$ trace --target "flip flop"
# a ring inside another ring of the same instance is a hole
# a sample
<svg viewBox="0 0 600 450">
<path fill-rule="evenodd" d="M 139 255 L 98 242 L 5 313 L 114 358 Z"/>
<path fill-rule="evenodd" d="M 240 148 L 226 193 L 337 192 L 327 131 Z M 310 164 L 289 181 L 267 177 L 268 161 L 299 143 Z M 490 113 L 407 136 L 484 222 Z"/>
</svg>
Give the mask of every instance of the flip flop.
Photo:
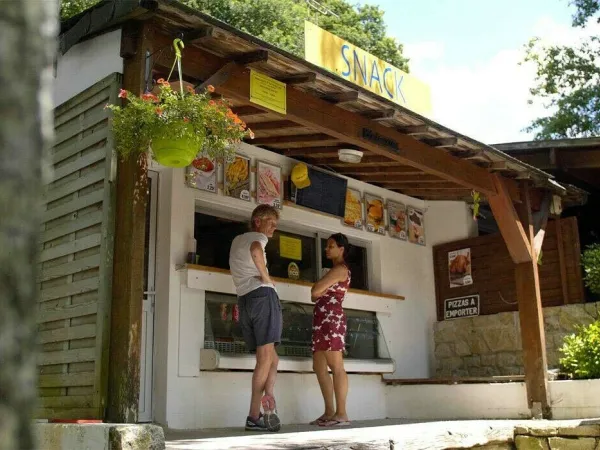
<svg viewBox="0 0 600 450">
<path fill-rule="evenodd" d="M 275 400 L 272 396 L 268 395 L 264 395 L 261 401 L 262 406 L 264 411 L 264 422 L 268 430 L 268 431 L 275 432 L 281 430 L 281 422 L 278 416 L 276 408 L 276 404 Z"/>
<path fill-rule="evenodd" d="M 319 425 L 322 423 L 329 421 L 330 419 L 328 418 L 324 415 L 323 415 L 318 418 L 310 422 L 309 425 Z"/>
<path fill-rule="evenodd" d="M 349 421 L 329 420 L 319 423 L 319 426 L 324 427 L 342 427 L 351 425 L 351 422 Z"/>
</svg>

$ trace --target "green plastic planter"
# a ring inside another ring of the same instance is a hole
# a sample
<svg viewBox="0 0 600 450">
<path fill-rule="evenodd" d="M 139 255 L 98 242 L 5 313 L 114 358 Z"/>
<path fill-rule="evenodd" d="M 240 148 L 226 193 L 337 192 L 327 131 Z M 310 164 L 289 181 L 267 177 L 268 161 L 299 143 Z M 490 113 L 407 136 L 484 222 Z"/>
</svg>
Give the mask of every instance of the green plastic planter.
<svg viewBox="0 0 600 450">
<path fill-rule="evenodd" d="M 155 159 L 161 166 L 177 168 L 185 167 L 191 164 L 199 151 L 199 147 L 193 140 L 186 138 L 173 139 L 165 137 L 163 138 L 154 138 L 152 142 L 152 151 Z"/>
</svg>

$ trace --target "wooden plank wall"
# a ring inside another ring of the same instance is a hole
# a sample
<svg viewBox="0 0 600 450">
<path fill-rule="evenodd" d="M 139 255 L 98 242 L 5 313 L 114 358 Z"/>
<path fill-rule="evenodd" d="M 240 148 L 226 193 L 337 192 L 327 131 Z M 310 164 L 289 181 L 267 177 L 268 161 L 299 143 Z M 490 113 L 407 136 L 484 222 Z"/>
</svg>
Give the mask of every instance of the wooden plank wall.
<svg viewBox="0 0 600 450">
<path fill-rule="evenodd" d="M 500 233 L 439 245 L 433 248 L 438 320 L 443 320 L 444 308 L 444 299 L 474 294 L 480 294 L 481 315 L 485 315 L 517 310 L 514 265 Z M 543 306 L 558 306 L 563 304 L 584 302 L 584 297 L 580 257 L 579 239 L 576 217 L 549 221 L 542 249 L 542 256 L 539 271 L 542 302 Z M 448 252 L 470 247 L 473 283 L 469 286 L 450 288 L 448 269 Z"/>
<path fill-rule="evenodd" d="M 120 74 L 113 74 L 55 109 L 55 144 L 50 157 L 53 173 L 45 194 L 42 207 L 45 211 L 42 228 L 39 288 L 40 292 L 38 317 L 40 352 L 38 360 L 39 372 L 39 399 L 37 418 L 103 418 L 106 399 L 109 319 L 112 279 L 112 265 L 115 197 L 114 184 L 116 164 L 108 124 L 108 111 L 103 108 L 109 102 L 115 102 L 121 82 Z"/>
</svg>

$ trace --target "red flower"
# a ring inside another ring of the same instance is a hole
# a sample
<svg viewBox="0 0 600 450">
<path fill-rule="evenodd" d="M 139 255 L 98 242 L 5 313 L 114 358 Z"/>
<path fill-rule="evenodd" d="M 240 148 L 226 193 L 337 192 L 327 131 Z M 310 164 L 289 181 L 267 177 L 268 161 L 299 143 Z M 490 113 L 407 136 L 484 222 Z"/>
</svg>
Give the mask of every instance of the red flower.
<svg viewBox="0 0 600 450">
<path fill-rule="evenodd" d="M 159 101 L 157 96 L 151 93 L 147 93 L 142 95 L 142 99 L 146 101 L 158 102 Z"/>
<path fill-rule="evenodd" d="M 216 105 L 215 101 L 211 100 L 208 102 L 210 106 L 216 106 Z"/>
<path fill-rule="evenodd" d="M 128 98 L 128 92 L 126 90 L 122 89 L 120 89 L 120 91 L 118 95 L 119 98 Z"/>
<path fill-rule="evenodd" d="M 213 93 L 215 90 L 214 86 L 210 85 L 207 86 L 207 91 L 211 93 Z"/>
<path fill-rule="evenodd" d="M 155 110 L 156 114 L 160 115 L 158 116 L 162 115 L 163 111 L 162 108 L 158 107 Z"/>
<path fill-rule="evenodd" d="M 188 86 L 186 87 L 188 91 L 188 92 L 194 94 L 195 92 L 194 88 L 192 86 Z"/>
<path fill-rule="evenodd" d="M 189 123 L 189 121 L 190 121 L 188 117 L 184 117 L 183 120 L 185 123 Z"/>
</svg>

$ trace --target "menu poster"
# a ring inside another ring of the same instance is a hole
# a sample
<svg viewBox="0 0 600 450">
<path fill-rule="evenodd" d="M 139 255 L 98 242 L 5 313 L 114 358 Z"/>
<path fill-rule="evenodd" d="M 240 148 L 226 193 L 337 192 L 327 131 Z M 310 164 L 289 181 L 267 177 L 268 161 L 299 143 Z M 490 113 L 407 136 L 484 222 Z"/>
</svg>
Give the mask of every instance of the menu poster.
<svg viewBox="0 0 600 450">
<path fill-rule="evenodd" d="M 268 163 L 259 161 L 257 164 L 257 204 L 266 204 L 274 207 L 280 209 L 282 208 L 282 178 L 281 167 Z"/>
<path fill-rule="evenodd" d="M 408 237 L 410 242 L 415 243 L 421 245 L 425 245 L 425 236 L 424 219 L 424 215 L 423 211 L 410 207 L 409 207 L 407 211 L 408 219 Z"/>
<path fill-rule="evenodd" d="M 389 201 L 388 200 L 387 205 L 389 221 L 389 230 L 390 236 L 399 239 L 403 240 L 407 240 L 407 223 L 406 206 L 400 203 Z"/>
<path fill-rule="evenodd" d="M 384 203 L 382 198 L 368 194 L 365 194 L 366 223 L 368 231 L 380 234 L 385 234 Z"/>
<path fill-rule="evenodd" d="M 224 170 L 224 195 L 246 201 L 251 201 L 250 188 L 250 160 L 248 157 L 237 154 L 232 162 L 226 162 Z"/>
<path fill-rule="evenodd" d="M 471 253 L 470 248 L 453 251 L 448 253 L 448 265 L 450 285 L 451 288 L 472 285 L 473 281 L 471 269 Z"/>
<path fill-rule="evenodd" d="M 356 190 L 347 188 L 346 192 L 345 209 L 343 223 L 347 226 L 353 227 L 358 229 L 362 229 L 363 225 L 363 214 L 361 198 L 361 193 Z"/>
<path fill-rule="evenodd" d="M 187 172 L 186 176 L 188 185 L 197 189 L 213 193 L 217 193 L 217 162 L 214 160 L 207 157 L 199 157 L 194 159 L 191 165 L 187 167 Z"/>
</svg>

